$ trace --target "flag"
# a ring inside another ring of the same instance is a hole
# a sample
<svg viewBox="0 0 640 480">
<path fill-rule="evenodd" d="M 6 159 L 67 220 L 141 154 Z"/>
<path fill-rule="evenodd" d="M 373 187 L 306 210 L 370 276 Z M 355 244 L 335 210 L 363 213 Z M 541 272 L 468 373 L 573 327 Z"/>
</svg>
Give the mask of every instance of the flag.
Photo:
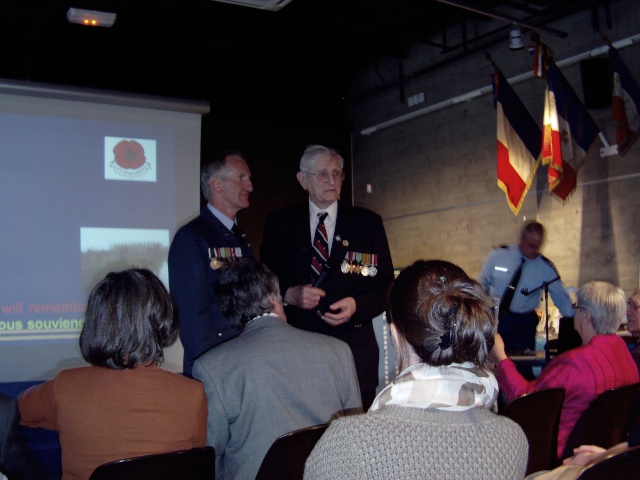
<svg viewBox="0 0 640 480">
<path fill-rule="evenodd" d="M 551 60 L 547 73 L 547 87 L 545 97 L 542 149 L 542 161 L 544 165 L 549 165 L 548 172 L 549 190 L 565 204 L 577 187 L 577 174 L 587 157 L 588 150 L 601 131 L 598 127 L 555 63 Z"/>
<path fill-rule="evenodd" d="M 537 43 L 533 46 L 528 49 L 533 58 L 533 74 L 535 77 L 544 78 L 546 77 L 546 73 L 548 69 L 552 54 L 550 49 L 545 44 L 541 43 L 538 38 Z"/>
<path fill-rule="evenodd" d="M 618 152 L 620 156 L 624 156 L 637 138 L 640 127 L 640 118 L 639 114 L 640 104 L 640 88 L 624 63 L 618 52 L 615 48 L 610 47 L 610 56 L 612 57 L 613 73 L 612 112 L 612 117 L 616 125 L 616 139 L 618 146 Z"/>
<path fill-rule="evenodd" d="M 500 70 L 496 69 L 492 75 L 494 103 L 497 113 L 497 171 L 498 185 L 505 193 L 508 204 L 515 215 L 517 215 L 531 184 L 541 159 L 541 130 Z"/>
</svg>

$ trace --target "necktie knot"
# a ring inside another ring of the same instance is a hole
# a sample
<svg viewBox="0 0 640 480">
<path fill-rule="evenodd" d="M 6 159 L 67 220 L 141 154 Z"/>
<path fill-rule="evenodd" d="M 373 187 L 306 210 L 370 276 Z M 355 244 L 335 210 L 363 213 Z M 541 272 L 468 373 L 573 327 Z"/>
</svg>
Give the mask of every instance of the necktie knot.
<svg viewBox="0 0 640 480">
<path fill-rule="evenodd" d="M 234 223 L 231 229 L 232 233 L 234 233 L 238 238 L 242 238 L 243 234 L 241 230 L 239 228 L 236 223 Z"/>
<path fill-rule="evenodd" d="M 318 222 L 319 226 L 320 224 L 324 225 L 324 223 L 328 215 L 328 213 L 326 212 L 318 212 Z"/>
</svg>

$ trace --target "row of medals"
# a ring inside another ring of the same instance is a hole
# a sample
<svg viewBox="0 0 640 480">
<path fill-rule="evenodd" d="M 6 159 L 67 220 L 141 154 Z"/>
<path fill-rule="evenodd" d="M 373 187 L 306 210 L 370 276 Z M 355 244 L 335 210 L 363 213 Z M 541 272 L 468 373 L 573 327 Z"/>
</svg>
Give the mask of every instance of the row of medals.
<svg viewBox="0 0 640 480">
<path fill-rule="evenodd" d="M 373 265 L 369 265 L 353 264 L 344 259 L 340 267 L 343 274 L 351 273 L 355 273 L 364 276 L 369 276 L 374 277 L 377 273 L 377 267 Z"/>
</svg>

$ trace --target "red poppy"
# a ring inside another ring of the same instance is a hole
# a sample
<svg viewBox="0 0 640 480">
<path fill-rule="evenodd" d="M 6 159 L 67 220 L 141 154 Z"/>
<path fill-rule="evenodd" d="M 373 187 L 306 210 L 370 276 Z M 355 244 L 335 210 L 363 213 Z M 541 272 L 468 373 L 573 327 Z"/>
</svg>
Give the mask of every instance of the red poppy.
<svg viewBox="0 0 640 480">
<path fill-rule="evenodd" d="M 137 169 L 143 166 L 146 161 L 143 147 L 137 141 L 131 140 L 133 141 L 122 140 L 115 146 L 113 150 L 115 157 L 115 162 L 121 167 L 125 169 Z"/>
</svg>

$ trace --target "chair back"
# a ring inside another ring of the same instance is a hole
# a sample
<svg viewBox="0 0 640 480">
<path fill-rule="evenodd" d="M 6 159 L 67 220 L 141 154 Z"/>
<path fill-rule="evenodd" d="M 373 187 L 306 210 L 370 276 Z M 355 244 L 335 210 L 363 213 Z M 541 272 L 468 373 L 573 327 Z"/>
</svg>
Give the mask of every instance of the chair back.
<svg viewBox="0 0 640 480">
<path fill-rule="evenodd" d="M 211 446 L 196 448 L 159 454 L 147 455 L 119 460 L 103 464 L 96 468 L 88 480 L 174 480 L 178 479 L 201 480 L 215 480 L 215 449 Z"/>
<path fill-rule="evenodd" d="M 583 470 L 575 480 L 637 480 L 639 475 L 638 469 L 640 465 L 640 446 L 635 446 L 621 452 L 609 455 L 601 460 L 590 465 Z"/>
<path fill-rule="evenodd" d="M 276 439 L 267 452 L 262 462 L 255 480 L 302 480 L 304 472 L 304 466 L 307 459 L 315 445 L 329 425 L 325 423 L 296 430 L 283 435 Z"/>
<path fill-rule="evenodd" d="M 608 390 L 596 397 L 578 419 L 568 438 L 561 460 L 573 455 L 573 449 L 585 444 L 596 445 L 605 448 L 609 448 L 619 443 L 627 440 L 627 424 L 634 398 L 640 383 L 629 385 Z"/>
<path fill-rule="evenodd" d="M 565 394 L 565 389 L 557 388 L 537 391 L 512 399 L 499 413 L 511 419 L 520 425 L 526 436 L 529 444 L 529 453 L 526 474 L 542 470 L 553 469 L 558 465 L 557 448 L 559 422 Z"/>
</svg>

